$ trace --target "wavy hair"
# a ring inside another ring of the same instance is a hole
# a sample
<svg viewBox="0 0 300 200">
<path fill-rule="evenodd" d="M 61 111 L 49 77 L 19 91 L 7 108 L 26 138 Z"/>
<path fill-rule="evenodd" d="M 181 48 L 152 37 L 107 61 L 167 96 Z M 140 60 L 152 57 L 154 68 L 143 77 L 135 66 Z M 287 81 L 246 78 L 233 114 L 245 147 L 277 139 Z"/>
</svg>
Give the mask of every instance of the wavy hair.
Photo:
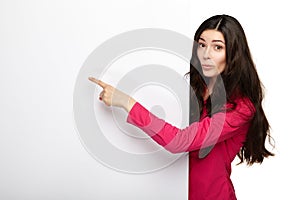
<svg viewBox="0 0 300 200">
<path fill-rule="evenodd" d="M 264 158 L 270 156 L 274 156 L 274 154 L 266 149 L 265 142 L 267 136 L 271 144 L 270 126 L 262 107 L 262 101 L 264 97 L 263 90 L 263 86 L 260 80 L 254 63 L 252 59 L 245 33 L 240 23 L 233 17 L 226 15 L 216 15 L 204 21 L 197 30 L 194 36 L 194 41 L 192 56 L 190 62 L 190 83 L 191 87 L 190 96 L 191 101 L 190 106 L 192 108 L 190 114 L 190 123 L 198 120 L 201 113 L 204 102 L 203 97 L 206 91 L 209 78 L 204 76 L 202 71 L 200 62 L 197 55 L 197 47 L 199 38 L 203 31 L 211 29 L 220 31 L 224 36 L 226 47 L 226 58 L 227 64 L 224 71 L 219 76 L 215 85 L 212 93 L 209 98 L 208 111 L 210 116 L 217 112 L 223 107 L 226 102 L 231 104 L 231 109 L 235 109 L 235 103 L 234 101 L 236 97 L 246 97 L 252 102 L 255 108 L 255 112 L 244 143 L 238 155 L 240 159 L 240 163 L 246 162 L 249 166 L 255 163 L 262 163 Z M 222 93 L 222 87 L 226 89 Z M 221 101 L 219 99 L 225 99 L 225 102 Z M 217 106 L 210 107 L 215 104 Z M 221 81 L 223 85 L 221 88 Z"/>
</svg>

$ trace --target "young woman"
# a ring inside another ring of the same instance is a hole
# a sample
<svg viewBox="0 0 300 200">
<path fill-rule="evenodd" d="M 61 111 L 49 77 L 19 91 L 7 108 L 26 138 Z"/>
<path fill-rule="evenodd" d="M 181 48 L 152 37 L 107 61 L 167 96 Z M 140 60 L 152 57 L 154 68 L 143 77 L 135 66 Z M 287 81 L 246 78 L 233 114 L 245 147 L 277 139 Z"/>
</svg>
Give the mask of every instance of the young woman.
<svg viewBox="0 0 300 200">
<path fill-rule="evenodd" d="M 236 199 L 234 188 L 230 179 L 231 169 L 231 163 L 237 154 L 242 162 L 245 162 L 250 165 L 254 163 L 262 163 L 264 158 L 274 155 L 265 148 L 265 139 L 269 136 L 269 124 L 262 107 L 263 93 L 261 83 L 251 56 L 244 31 L 239 22 L 233 17 L 226 15 L 216 15 L 203 22 L 195 33 L 193 49 L 189 73 L 191 86 L 196 98 L 191 103 L 192 107 L 190 117 L 191 125 L 183 129 L 179 129 L 152 114 L 130 96 L 103 82 L 94 78 L 88 78 L 103 88 L 98 98 L 109 106 L 116 106 L 124 108 L 128 113 L 128 122 L 142 129 L 158 143 L 171 152 L 175 153 L 182 152 L 190 152 L 189 157 L 189 200 L 232 200 Z"/>
</svg>

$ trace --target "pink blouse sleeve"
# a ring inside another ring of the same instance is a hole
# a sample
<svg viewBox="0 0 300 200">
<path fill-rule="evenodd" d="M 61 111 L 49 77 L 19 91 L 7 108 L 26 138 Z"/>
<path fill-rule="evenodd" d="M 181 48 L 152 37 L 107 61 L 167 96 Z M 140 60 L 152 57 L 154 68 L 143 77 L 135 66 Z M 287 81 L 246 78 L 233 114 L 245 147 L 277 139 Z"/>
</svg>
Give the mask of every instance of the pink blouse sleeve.
<svg viewBox="0 0 300 200">
<path fill-rule="evenodd" d="M 193 123 L 184 129 L 180 129 L 168 123 L 154 115 L 137 102 L 130 111 L 127 118 L 127 122 L 132 124 L 138 127 L 150 136 L 154 140 L 161 145 L 167 150 L 173 153 L 176 153 L 192 151 L 207 147 L 230 138 L 238 134 L 246 134 L 251 120 L 255 111 L 252 103 L 246 99 L 239 99 L 236 103 L 238 104 L 233 111 L 222 112 L 214 114 L 212 117 L 205 117 L 198 122 Z"/>
</svg>

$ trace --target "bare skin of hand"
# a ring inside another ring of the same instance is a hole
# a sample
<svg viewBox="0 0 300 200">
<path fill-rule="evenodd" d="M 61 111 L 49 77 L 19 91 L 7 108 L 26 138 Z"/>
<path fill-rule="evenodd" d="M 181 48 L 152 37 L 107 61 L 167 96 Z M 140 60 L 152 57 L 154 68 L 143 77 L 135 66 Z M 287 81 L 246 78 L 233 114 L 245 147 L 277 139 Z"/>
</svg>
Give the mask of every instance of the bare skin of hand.
<svg viewBox="0 0 300 200">
<path fill-rule="evenodd" d="M 103 89 L 99 95 L 99 100 L 104 102 L 104 104 L 108 106 L 112 106 L 124 108 L 128 113 L 136 102 L 132 97 L 126 94 L 110 85 L 104 82 L 93 77 L 89 77 L 89 80 L 94 83 L 98 85 Z"/>
</svg>

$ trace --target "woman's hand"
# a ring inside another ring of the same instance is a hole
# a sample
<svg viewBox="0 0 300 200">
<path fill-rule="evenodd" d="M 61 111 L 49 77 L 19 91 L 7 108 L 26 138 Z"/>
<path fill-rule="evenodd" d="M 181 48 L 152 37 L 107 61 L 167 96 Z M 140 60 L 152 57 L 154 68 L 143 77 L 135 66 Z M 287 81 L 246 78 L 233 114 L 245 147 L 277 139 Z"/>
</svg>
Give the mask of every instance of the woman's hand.
<svg viewBox="0 0 300 200">
<path fill-rule="evenodd" d="M 102 81 L 92 77 L 89 77 L 89 80 L 95 83 L 101 87 L 102 87 L 103 90 L 102 91 L 99 95 L 99 100 L 103 101 L 107 106 L 113 106 L 120 107 L 124 108 L 128 113 L 136 102 L 133 98 L 117 89 L 110 85 L 105 83 Z"/>
</svg>

